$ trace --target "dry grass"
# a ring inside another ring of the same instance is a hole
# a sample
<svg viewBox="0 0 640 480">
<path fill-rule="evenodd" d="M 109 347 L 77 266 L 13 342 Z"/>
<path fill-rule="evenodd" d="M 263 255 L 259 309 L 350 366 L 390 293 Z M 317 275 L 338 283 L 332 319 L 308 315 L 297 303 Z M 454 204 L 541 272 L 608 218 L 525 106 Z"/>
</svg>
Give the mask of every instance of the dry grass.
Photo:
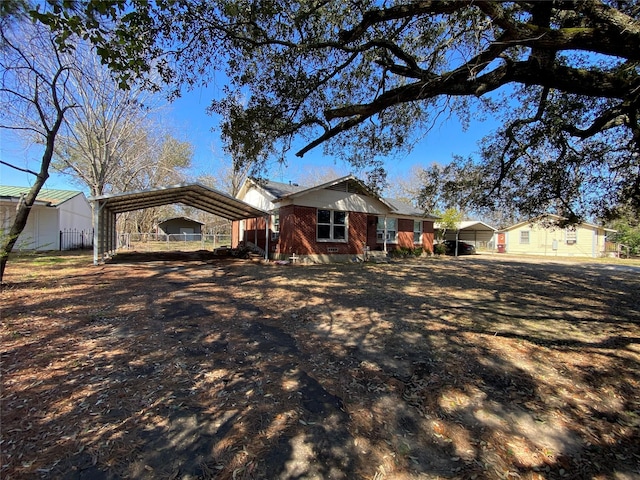
<svg viewBox="0 0 640 480">
<path fill-rule="evenodd" d="M 637 478 L 640 474 L 640 303 L 638 267 L 589 263 L 525 261 L 498 257 L 427 259 L 399 263 L 314 266 L 284 266 L 192 256 L 190 261 L 119 255 L 119 262 L 93 267 L 89 255 L 20 257 L 9 263 L 2 293 L 2 401 L 1 478 L 351 478 L 374 479 L 445 478 L 597 478 Z"/>
</svg>

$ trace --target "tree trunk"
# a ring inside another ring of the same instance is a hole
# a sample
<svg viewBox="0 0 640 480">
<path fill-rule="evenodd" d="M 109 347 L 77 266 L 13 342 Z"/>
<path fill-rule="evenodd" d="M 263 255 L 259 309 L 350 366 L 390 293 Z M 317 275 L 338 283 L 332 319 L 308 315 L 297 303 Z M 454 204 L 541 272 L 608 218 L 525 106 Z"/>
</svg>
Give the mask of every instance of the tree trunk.
<svg viewBox="0 0 640 480">
<path fill-rule="evenodd" d="M 24 198 L 19 201 L 16 212 L 16 216 L 8 234 L 3 240 L 0 252 L 0 282 L 2 282 L 9 255 L 16 243 L 19 236 L 25 228 L 31 208 L 46 179 L 42 180 L 39 175 L 34 184 Z"/>
<path fill-rule="evenodd" d="M 0 248 L 0 283 L 2 283 L 6 266 L 8 261 L 8 257 L 15 245 L 19 236 L 25 228 L 31 209 L 39 193 L 49 176 L 48 172 L 54 152 L 54 142 L 63 120 L 64 110 L 59 110 L 54 126 L 51 130 L 47 130 L 46 143 L 46 147 L 43 155 L 39 173 L 34 183 L 25 197 L 19 202 L 15 218 L 8 235 L 3 238 Z"/>
</svg>

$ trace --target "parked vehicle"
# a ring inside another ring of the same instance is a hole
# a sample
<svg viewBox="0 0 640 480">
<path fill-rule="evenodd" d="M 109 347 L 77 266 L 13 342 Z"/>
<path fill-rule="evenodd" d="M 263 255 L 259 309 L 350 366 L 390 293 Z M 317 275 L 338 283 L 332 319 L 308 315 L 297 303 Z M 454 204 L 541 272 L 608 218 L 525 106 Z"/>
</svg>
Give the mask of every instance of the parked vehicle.
<svg viewBox="0 0 640 480">
<path fill-rule="evenodd" d="M 441 244 L 445 246 L 445 253 L 448 255 L 456 255 L 456 243 L 458 244 L 457 251 L 457 255 L 471 255 L 476 254 L 476 250 L 474 246 L 468 243 L 460 241 L 456 242 L 455 240 L 447 240 L 441 243 Z"/>
</svg>

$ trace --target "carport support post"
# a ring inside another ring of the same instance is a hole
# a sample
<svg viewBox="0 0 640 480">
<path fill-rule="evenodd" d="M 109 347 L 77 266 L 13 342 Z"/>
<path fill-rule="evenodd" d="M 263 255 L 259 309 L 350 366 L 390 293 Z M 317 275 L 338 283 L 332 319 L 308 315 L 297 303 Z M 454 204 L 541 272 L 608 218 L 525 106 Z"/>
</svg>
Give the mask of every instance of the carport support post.
<svg viewBox="0 0 640 480">
<path fill-rule="evenodd" d="M 116 214 L 112 212 L 106 212 L 108 215 L 108 248 L 107 252 L 109 256 L 115 254 L 116 248 Z"/>
<path fill-rule="evenodd" d="M 102 226 L 100 220 L 102 208 L 105 206 L 101 205 L 99 200 L 93 201 L 93 221 L 94 225 L 93 238 L 93 264 L 98 265 L 99 261 L 99 257 L 100 243 L 101 235 L 100 234 Z"/>
</svg>

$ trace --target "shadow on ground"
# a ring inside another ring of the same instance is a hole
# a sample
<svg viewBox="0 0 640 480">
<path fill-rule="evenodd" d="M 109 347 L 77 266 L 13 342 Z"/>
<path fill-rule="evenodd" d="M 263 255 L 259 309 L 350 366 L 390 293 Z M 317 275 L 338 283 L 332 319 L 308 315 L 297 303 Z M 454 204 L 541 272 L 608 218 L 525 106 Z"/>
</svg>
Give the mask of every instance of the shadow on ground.
<svg viewBox="0 0 640 480">
<path fill-rule="evenodd" d="M 14 273 L 3 291 L 3 451 L 2 478 L 278 478 L 283 479 L 322 478 L 632 478 L 640 475 L 640 302 L 635 274 L 592 267 L 488 260 L 477 257 L 374 265 L 280 266 L 202 258 L 55 269 L 24 282 Z"/>
</svg>

